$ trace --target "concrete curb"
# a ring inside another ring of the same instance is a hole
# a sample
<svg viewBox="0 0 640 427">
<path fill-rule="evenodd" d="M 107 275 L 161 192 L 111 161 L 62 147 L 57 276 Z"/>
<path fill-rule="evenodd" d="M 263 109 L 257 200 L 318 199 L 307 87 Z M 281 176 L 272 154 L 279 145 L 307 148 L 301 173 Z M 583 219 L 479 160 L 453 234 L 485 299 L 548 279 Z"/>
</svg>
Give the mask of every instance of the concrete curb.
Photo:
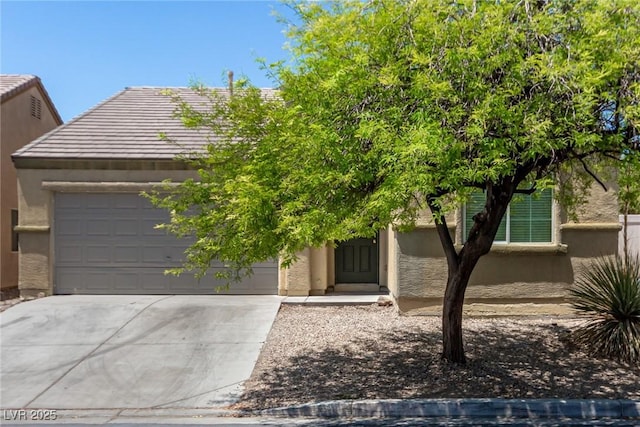
<svg viewBox="0 0 640 427">
<path fill-rule="evenodd" d="M 640 420 L 640 401 L 629 400 L 587 399 L 501 399 L 402 399 L 380 400 L 340 400 L 306 404 L 288 407 L 275 408 L 252 412 L 251 416 L 335 418 L 480 418 L 489 419 L 512 418 L 543 418 L 592 419 L 604 418 Z"/>
</svg>

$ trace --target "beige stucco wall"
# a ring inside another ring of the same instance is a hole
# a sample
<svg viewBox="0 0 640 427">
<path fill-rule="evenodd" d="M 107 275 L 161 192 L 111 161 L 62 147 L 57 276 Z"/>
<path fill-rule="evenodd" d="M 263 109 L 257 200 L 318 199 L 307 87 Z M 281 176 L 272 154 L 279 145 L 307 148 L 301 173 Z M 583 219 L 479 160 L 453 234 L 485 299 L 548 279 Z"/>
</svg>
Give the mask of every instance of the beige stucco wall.
<svg viewBox="0 0 640 427">
<path fill-rule="evenodd" d="M 546 245 L 495 245 L 490 254 L 482 258 L 472 276 L 467 293 L 467 301 L 484 303 L 559 302 L 565 298 L 567 288 L 579 273 L 594 257 L 616 253 L 619 226 L 615 194 L 595 188 L 590 199 L 592 210 L 581 211 L 578 223 L 565 222 L 566 216 L 557 208 L 555 216 L 554 243 Z M 90 161 L 81 169 L 18 169 L 21 242 L 20 283 L 21 293 L 26 296 L 53 293 L 53 254 L 52 236 L 54 232 L 53 211 L 54 194 L 58 191 L 115 191 L 138 192 L 168 178 L 178 182 L 195 175 L 193 171 L 174 170 L 168 165 L 158 167 L 132 162 L 127 169 L 121 163 L 118 170 L 91 167 Z M 415 230 L 405 233 L 397 232 L 391 228 L 381 231 L 379 239 L 379 285 L 387 287 L 401 310 L 408 311 L 421 307 L 440 304 L 446 282 L 447 273 L 445 259 L 436 230 L 427 215 Z M 298 260 L 279 274 L 279 294 L 293 296 L 321 295 L 335 287 L 334 270 L 334 249 L 330 244 L 320 248 L 308 248 L 298 254 Z M 448 217 L 449 228 L 457 243 L 462 242 L 459 214 Z"/>
<path fill-rule="evenodd" d="M 511 244 L 507 245 L 495 244 L 489 254 L 481 258 L 472 275 L 466 294 L 466 303 L 560 303 L 566 300 L 567 290 L 579 274 L 597 257 L 617 253 L 619 226 L 615 191 L 603 191 L 600 187 L 594 186 L 589 197 L 588 204 L 578 211 L 578 222 L 567 222 L 567 215 L 558 207 L 554 206 L 554 242 L 550 244 Z M 396 232 L 390 243 L 390 259 L 394 266 L 389 288 L 401 311 L 410 312 L 422 307 L 441 305 L 447 278 L 446 260 L 435 227 L 424 224 L 411 232 L 405 233 Z M 462 242 L 461 217 L 457 214 L 455 229 L 450 229 L 458 245 Z"/>
<path fill-rule="evenodd" d="M 53 276 L 53 263 L 54 257 L 52 241 L 55 225 L 53 220 L 55 191 L 82 192 L 139 192 L 144 189 L 148 189 L 165 179 L 180 181 L 196 175 L 193 171 L 177 170 L 106 170 L 84 169 L 80 170 L 60 169 L 18 169 L 20 250 L 19 271 L 19 287 L 22 296 L 37 296 L 40 292 L 50 296 L 54 290 Z"/>
<path fill-rule="evenodd" d="M 310 295 L 311 286 L 312 250 L 311 248 L 307 248 L 297 254 L 297 260 L 289 267 L 285 270 L 282 271 L 281 275 L 284 279 L 279 285 L 279 295 L 298 296 L 306 296 Z"/>
<path fill-rule="evenodd" d="M 619 209 L 616 196 L 617 188 L 616 184 L 609 184 L 607 192 L 600 186 L 595 183 L 592 187 L 586 203 L 578 207 L 576 213 L 578 223 L 618 223 Z M 568 222 L 566 213 L 562 212 L 561 217 L 563 223 Z"/>
<path fill-rule="evenodd" d="M 52 112 L 44 94 L 40 90 L 39 86 L 34 86 L 8 99 L 2 103 L 0 113 L 0 235 L 0 288 L 4 289 L 18 286 L 18 252 L 11 251 L 11 209 L 18 209 L 16 170 L 11 159 L 11 154 L 33 140 L 53 129 L 59 125 L 57 118 Z M 35 97 L 42 102 L 41 119 L 31 116 L 31 96 Z M 24 213 L 19 211 L 19 216 Z"/>
</svg>

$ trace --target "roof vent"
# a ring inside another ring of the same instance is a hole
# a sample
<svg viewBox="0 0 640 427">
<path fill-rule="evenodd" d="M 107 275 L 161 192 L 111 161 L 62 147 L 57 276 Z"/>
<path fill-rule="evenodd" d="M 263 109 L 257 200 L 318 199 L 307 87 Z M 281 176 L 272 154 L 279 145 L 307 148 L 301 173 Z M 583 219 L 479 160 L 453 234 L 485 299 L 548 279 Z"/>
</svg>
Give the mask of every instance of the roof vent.
<svg viewBox="0 0 640 427">
<path fill-rule="evenodd" d="M 41 119 L 42 105 L 42 104 L 41 100 L 33 96 L 31 96 L 31 116 L 38 119 Z"/>
</svg>

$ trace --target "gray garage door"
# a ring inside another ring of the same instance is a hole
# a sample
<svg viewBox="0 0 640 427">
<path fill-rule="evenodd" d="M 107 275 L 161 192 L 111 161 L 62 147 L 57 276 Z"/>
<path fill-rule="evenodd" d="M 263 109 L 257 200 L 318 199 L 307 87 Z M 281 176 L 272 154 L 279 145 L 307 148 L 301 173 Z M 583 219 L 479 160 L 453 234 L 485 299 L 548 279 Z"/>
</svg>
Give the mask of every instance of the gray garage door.
<svg viewBox="0 0 640 427">
<path fill-rule="evenodd" d="M 154 227 L 158 224 L 168 221 L 168 215 L 164 210 L 156 209 L 145 199 L 137 194 L 113 193 L 57 193 L 55 199 L 54 235 L 55 239 L 55 293 L 60 294 L 216 294 L 215 287 L 224 283 L 209 274 L 199 281 L 187 273 L 177 277 L 163 274 L 167 268 L 179 266 L 188 243 Z M 228 291 L 222 292 L 233 294 L 276 294 L 278 272 L 276 262 L 256 264 L 253 269 L 254 274 L 240 283 L 233 283 Z M 211 273 L 216 272 L 216 266 L 212 266 Z"/>
</svg>

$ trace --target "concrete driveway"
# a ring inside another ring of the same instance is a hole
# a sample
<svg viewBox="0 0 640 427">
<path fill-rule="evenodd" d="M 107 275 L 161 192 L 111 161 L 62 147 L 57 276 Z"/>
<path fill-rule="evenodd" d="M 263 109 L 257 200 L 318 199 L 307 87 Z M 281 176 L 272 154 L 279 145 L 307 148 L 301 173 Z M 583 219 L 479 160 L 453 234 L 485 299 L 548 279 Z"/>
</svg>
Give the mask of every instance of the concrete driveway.
<svg viewBox="0 0 640 427">
<path fill-rule="evenodd" d="M 84 409 L 147 408 L 219 408 L 235 401 L 242 391 L 242 382 L 248 379 L 276 315 L 282 298 L 273 296 L 75 296 L 49 297 L 19 304 L 0 314 L 1 376 L 0 408 Z"/>
</svg>

